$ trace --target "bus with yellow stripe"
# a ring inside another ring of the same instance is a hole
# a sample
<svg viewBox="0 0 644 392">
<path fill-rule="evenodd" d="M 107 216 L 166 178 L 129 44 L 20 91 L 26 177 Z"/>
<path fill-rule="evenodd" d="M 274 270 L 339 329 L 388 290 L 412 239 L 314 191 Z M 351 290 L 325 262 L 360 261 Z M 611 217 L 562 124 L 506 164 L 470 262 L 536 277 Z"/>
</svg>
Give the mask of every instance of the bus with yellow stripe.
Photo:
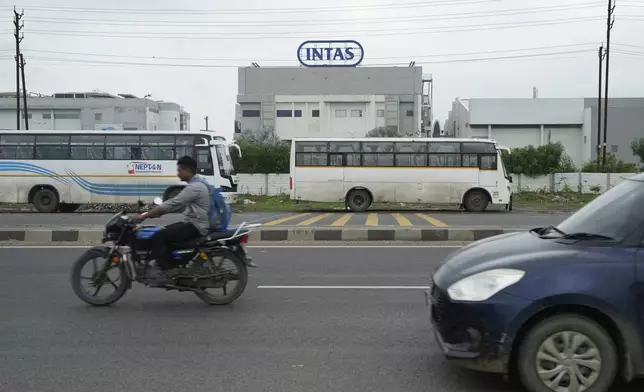
<svg viewBox="0 0 644 392">
<path fill-rule="evenodd" d="M 353 212 L 364 212 L 374 203 L 454 204 L 473 212 L 482 212 L 490 205 L 501 205 L 510 210 L 512 198 L 511 184 L 512 180 L 503 163 L 501 150 L 510 150 L 500 146 L 491 139 L 418 138 L 297 138 L 291 141 L 290 164 L 290 199 L 323 202 L 343 202 Z"/>
<path fill-rule="evenodd" d="M 235 147 L 241 156 L 238 145 L 226 143 L 226 139 L 211 132 L 162 131 L 0 131 L 0 203 L 32 204 L 39 212 L 74 212 L 81 204 L 98 203 L 112 204 L 121 203 L 152 202 L 155 197 L 170 198 L 180 192 L 184 185 L 176 176 L 176 160 L 185 154 L 194 157 L 198 163 L 198 173 L 214 186 L 219 187 L 229 200 L 237 194 L 237 179 L 228 147 Z"/>
</svg>

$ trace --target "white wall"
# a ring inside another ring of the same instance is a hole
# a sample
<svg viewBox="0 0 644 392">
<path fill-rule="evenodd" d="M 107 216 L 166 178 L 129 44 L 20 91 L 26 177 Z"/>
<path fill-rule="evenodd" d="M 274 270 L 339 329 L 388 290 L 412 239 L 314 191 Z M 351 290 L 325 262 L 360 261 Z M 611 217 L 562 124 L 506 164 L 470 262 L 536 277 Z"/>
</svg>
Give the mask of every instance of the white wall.
<svg viewBox="0 0 644 392">
<path fill-rule="evenodd" d="M 155 113 L 150 112 L 148 119 L 150 126 L 154 126 L 156 121 L 158 128 L 156 129 L 165 130 L 180 130 L 180 112 L 175 110 L 159 110 L 158 116 Z M 153 117 L 157 116 L 157 120 Z"/>
<path fill-rule="evenodd" d="M 593 186 L 598 187 L 601 193 L 636 174 L 630 173 L 558 173 L 534 178 L 523 175 L 513 174 L 513 192 L 559 192 L 565 190 L 566 186 L 573 191 L 580 191 L 584 193 L 593 193 Z M 260 195 L 289 195 L 289 174 L 239 174 L 239 192 L 243 194 Z"/>
<path fill-rule="evenodd" d="M 491 99 L 469 99 L 470 118 L 468 122 L 472 125 L 491 125 L 546 124 L 550 125 L 563 124 L 584 124 L 584 98 L 566 98 L 562 99 L 548 98 L 541 99 L 523 98 Z"/>
</svg>

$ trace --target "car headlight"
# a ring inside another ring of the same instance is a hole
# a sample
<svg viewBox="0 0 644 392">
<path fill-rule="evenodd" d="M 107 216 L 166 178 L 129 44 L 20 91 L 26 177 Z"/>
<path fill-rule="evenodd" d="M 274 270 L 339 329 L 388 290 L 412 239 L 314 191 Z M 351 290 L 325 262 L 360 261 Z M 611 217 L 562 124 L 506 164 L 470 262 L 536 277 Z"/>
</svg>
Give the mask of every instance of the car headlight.
<svg viewBox="0 0 644 392">
<path fill-rule="evenodd" d="M 524 271 L 513 269 L 494 269 L 472 275 L 462 279 L 451 285 L 448 289 L 448 295 L 453 300 L 471 302 L 485 301 L 504 289 L 520 281 L 526 273 Z"/>
</svg>

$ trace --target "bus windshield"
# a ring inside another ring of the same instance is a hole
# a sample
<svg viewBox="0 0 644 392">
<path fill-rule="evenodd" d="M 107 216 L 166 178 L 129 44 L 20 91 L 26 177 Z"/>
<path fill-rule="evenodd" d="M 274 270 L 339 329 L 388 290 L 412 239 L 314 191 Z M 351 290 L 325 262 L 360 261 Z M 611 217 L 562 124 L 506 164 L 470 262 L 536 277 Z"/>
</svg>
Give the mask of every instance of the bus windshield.
<svg viewBox="0 0 644 392">
<path fill-rule="evenodd" d="M 231 157 L 227 147 L 222 144 L 218 144 L 214 146 L 216 151 L 218 161 L 220 165 L 220 170 L 221 174 L 226 176 L 230 176 L 234 174 L 234 169 Z"/>
</svg>

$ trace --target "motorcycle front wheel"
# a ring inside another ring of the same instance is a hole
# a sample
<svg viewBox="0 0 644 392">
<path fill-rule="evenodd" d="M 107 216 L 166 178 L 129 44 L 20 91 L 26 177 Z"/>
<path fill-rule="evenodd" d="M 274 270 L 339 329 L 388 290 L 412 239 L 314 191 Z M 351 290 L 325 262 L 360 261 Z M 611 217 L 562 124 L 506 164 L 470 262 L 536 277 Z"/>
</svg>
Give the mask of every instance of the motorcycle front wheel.
<svg viewBox="0 0 644 392">
<path fill-rule="evenodd" d="M 218 280 L 218 287 L 213 287 L 205 288 L 195 292 L 196 296 L 209 305 L 226 305 L 231 303 L 240 297 L 245 290 L 248 280 L 248 273 L 247 268 L 243 261 L 231 252 L 227 251 L 221 251 L 214 253 L 210 261 L 214 267 L 216 273 L 221 276 Z M 236 282 L 235 287 L 229 292 L 227 284 L 231 282 Z M 216 296 L 214 292 L 210 292 L 210 290 L 214 291 L 223 290 L 223 297 Z"/>
<path fill-rule="evenodd" d="M 72 268 L 71 275 L 71 284 L 74 292 L 80 299 L 89 304 L 95 306 L 107 306 L 116 302 L 124 295 L 128 288 L 128 276 L 125 265 L 119 254 L 119 262 L 116 263 L 109 259 L 108 256 L 110 249 L 104 246 L 96 246 L 88 250 L 77 259 Z M 109 293 L 103 297 L 97 296 L 102 293 Z"/>
</svg>

